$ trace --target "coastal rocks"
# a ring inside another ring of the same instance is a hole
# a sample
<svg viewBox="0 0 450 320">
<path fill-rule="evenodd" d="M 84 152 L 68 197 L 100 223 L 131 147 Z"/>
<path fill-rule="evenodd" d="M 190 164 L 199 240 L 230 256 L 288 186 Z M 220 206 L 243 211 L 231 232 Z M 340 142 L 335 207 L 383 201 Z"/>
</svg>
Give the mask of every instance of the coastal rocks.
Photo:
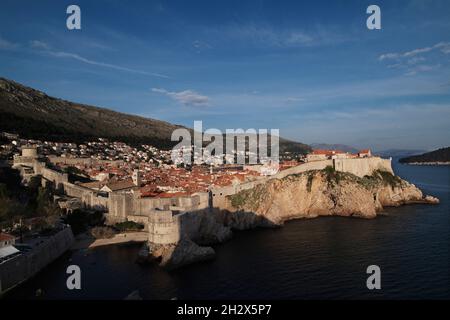
<svg viewBox="0 0 450 320">
<path fill-rule="evenodd" d="M 378 171 L 371 176 L 360 177 L 347 173 L 330 170 L 311 171 L 300 174 L 288 176 L 282 179 L 273 179 L 252 189 L 242 191 L 237 194 L 228 197 L 228 205 L 224 208 L 227 213 L 224 222 L 234 228 L 242 229 L 259 226 L 281 225 L 284 221 L 297 218 L 312 218 L 320 216 L 349 216 L 367 218 L 375 218 L 380 211 L 387 206 L 397 206 L 412 203 L 427 203 L 434 204 L 440 201 L 432 196 L 424 196 L 418 188 L 404 180 L 388 172 Z"/>
<path fill-rule="evenodd" d="M 439 204 L 440 202 L 438 198 L 428 195 L 427 194 L 424 198 L 425 203 L 432 204 Z"/>
<path fill-rule="evenodd" d="M 150 256 L 155 259 L 160 260 L 160 266 L 170 270 L 191 264 L 197 262 L 211 259 L 215 257 L 215 252 L 213 248 L 209 247 L 201 247 L 189 239 L 181 239 L 178 243 L 174 244 L 158 245 L 160 244 L 149 244 L 150 248 Z"/>
<path fill-rule="evenodd" d="M 424 196 L 421 190 L 414 185 L 404 180 L 402 180 L 400 185 L 392 187 L 384 187 L 380 188 L 377 192 L 377 199 L 381 206 L 398 206 L 406 204 L 414 204 L 418 203 L 431 204 L 438 204 L 439 200 L 436 198 L 429 195 Z"/>
</svg>

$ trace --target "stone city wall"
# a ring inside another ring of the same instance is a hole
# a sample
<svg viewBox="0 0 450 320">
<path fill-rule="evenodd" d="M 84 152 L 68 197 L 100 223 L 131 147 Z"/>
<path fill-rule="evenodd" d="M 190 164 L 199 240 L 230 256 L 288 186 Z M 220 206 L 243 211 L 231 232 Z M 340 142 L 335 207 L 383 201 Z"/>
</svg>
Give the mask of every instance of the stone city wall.
<svg viewBox="0 0 450 320">
<path fill-rule="evenodd" d="M 108 164 L 114 166 L 119 166 L 124 164 L 123 160 L 104 160 L 88 158 L 81 158 L 59 157 L 54 157 L 50 156 L 49 158 L 48 156 L 49 161 L 54 164 L 59 164 L 61 163 L 67 165 L 78 165 L 76 164 L 93 165 L 99 164 L 101 165 Z"/>
<path fill-rule="evenodd" d="M 30 251 L 17 256 L 0 264 L 0 294 L 1 294 L 13 288 L 17 285 L 30 278 L 36 274 L 53 261 L 60 256 L 71 247 L 74 241 L 74 237 L 70 227 L 66 227 L 51 237 L 44 239 L 42 243 L 34 246 Z"/>
<path fill-rule="evenodd" d="M 365 158 L 343 159 L 337 159 L 333 160 L 333 165 L 336 171 L 346 172 L 351 173 L 357 176 L 362 177 L 366 175 L 372 175 L 374 171 L 378 170 L 387 171 L 394 174 L 391 163 L 391 159 L 383 159 L 379 157 L 372 157 L 370 158 Z"/>
</svg>

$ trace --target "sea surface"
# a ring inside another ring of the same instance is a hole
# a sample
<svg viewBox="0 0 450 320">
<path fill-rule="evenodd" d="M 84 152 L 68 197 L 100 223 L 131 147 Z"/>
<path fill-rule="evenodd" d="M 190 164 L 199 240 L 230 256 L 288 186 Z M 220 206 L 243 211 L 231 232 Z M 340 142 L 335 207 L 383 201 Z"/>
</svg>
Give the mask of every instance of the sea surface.
<svg viewBox="0 0 450 320">
<path fill-rule="evenodd" d="M 122 299 L 135 290 L 145 299 L 247 299 L 450 299 L 450 207 L 450 166 L 414 166 L 402 165 L 395 162 L 394 169 L 398 175 L 417 185 L 427 194 L 437 196 L 442 202 L 438 205 L 411 205 L 398 208 L 387 208 L 382 216 L 372 220 L 354 218 L 332 217 L 291 221 L 281 228 L 273 229 L 259 229 L 234 233 L 234 238 L 228 242 L 214 247 L 218 256 L 215 260 L 196 264 L 173 272 L 167 272 L 154 265 L 141 266 L 135 262 L 140 245 L 117 245 L 67 253 L 36 276 L 9 294 L 6 299 Z M 81 267 L 81 290 L 68 290 L 66 286 L 66 269 L 71 263 Z M 381 290 L 368 290 L 366 286 L 366 268 L 370 265 L 378 265 L 381 269 Z M 41 296 L 35 297 L 38 289 L 42 292 Z"/>
</svg>

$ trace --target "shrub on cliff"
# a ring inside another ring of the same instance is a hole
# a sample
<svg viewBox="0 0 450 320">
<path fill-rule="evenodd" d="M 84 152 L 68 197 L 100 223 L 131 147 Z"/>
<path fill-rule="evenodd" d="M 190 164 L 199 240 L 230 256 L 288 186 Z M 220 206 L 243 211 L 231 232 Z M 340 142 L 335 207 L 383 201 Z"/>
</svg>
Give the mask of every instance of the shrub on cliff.
<svg viewBox="0 0 450 320">
<path fill-rule="evenodd" d="M 396 187 L 401 186 L 402 182 L 402 180 L 400 177 L 396 176 L 391 173 L 387 171 L 381 170 L 375 170 L 371 176 L 367 175 L 360 179 L 359 180 L 360 183 L 369 190 L 381 185 L 389 186 L 393 189 Z"/>
<path fill-rule="evenodd" d="M 89 227 L 102 226 L 104 223 L 104 218 L 103 213 L 99 212 L 91 212 L 86 210 L 80 209 L 76 209 L 65 217 L 65 223 L 70 225 L 74 234 L 78 234 L 85 231 Z"/>
<path fill-rule="evenodd" d="M 100 227 L 95 227 L 90 230 L 90 233 L 94 238 L 99 239 L 109 239 L 113 237 L 116 233 L 116 231 L 112 228 L 107 226 L 104 226 Z"/>
<path fill-rule="evenodd" d="M 401 185 L 402 181 L 401 177 L 396 176 L 391 173 L 387 171 L 381 170 L 378 170 L 374 171 L 373 176 L 377 179 L 378 179 L 385 185 L 389 185 L 393 189 L 396 187 Z"/>
<path fill-rule="evenodd" d="M 265 184 L 260 184 L 251 189 L 241 191 L 236 194 L 228 196 L 227 197 L 231 202 L 232 206 L 239 209 L 243 209 L 245 208 L 251 210 L 255 210 L 259 207 L 259 203 L 267 196 L 267 188 Z"/>
<path fill-rule="evenodd" d="M 124 221 L 126 222 L 116 223 L 114 226 L 115 228 L 121 232 L 128 231 L 142 231 L 140 230 L 144 229 L 144 225 L 133 221 Z"/>
<path fill-rule="evenodd" d="M 341 179 L 342 173 L 335 170 L 333 166 L 326 166 L 323 170 L 326 176 L 328 184 L 339 184 L 339 183 Z"/>
<path fill-rule="evenodd" d="M 314 177 L 315 172 L 310 173 L 308 174 L 307 185 L 307 191 L 310 192 L 311 192 L 312 186 L 312 184 Z"/>
</svg>

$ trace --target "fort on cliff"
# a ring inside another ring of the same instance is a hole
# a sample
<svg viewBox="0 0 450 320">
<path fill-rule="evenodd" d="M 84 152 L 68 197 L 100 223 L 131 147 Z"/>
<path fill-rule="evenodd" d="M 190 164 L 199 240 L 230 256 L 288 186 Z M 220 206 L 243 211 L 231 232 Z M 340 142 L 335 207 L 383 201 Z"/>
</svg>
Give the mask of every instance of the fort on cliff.
<svg viewBox="0 0 450 320">
<path fill-rule="evenodd" d="M 331 165 L 336 171 L 348 172 L 360 177 L 371 174 L 377 170 L 387 171 L 393 173 L 391 165 L 391 159 L 383 159 L 379 157 L 328 159 L 308 162 L 279 172 L 275 175 L 260 177 L 256 180 L 218 188 L 210 188 L 209 192 L 200 192 L 189 195 L 167 198 L 149 197 L 140 197 L 140 193 L 117 191 L 108 194 L 69 182 L 68 174 L 48 168 L 37 153 L 36 148 L 30 147 L 23 147 L 21 156 L 15 156 L 13 167 L 19 170 L 25 182 L 35 175 L 41 175 L 43 184 L 50 182 L 57 189 L 69 197 L 77 199 L 83 207 L 104 211 L 107 223 L 111 224 L 126 221 L 132 221 L 142 223 L 148 233 L 148 239 L 150 243 L 161 244 L 177 243 L 185 234 L 191 237 L 195 237 L 202 221 L 197 216 L 201 213 L 207 213 L 214 209 L 221 209 L 225 207 L 227 197 L 243 190 L 251 189 L 260 183 L 264 183 L 271 179 L 280 179 L 292 174 L 296 174 L 312 170 L 321 170 Z"/>
</svg>

